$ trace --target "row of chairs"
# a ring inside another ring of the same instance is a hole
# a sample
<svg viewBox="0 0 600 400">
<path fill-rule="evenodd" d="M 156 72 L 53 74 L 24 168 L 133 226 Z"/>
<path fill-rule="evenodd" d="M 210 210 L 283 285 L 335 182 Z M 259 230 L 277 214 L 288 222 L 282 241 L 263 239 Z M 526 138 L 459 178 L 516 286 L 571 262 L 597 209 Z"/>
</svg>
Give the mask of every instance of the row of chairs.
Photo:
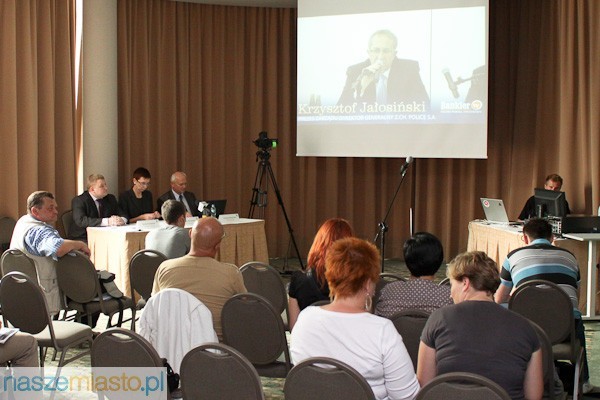
<svg viewBox="0 0 600 400">
<path fill-rule="evenodd" d="M 181 391 L 184 400 L 202 398 L 207 400 L 229 398 L 255 400 L 265 399 L 259 375 L 256 369 L 243 354 L 227 344 L 212 343 L 199 346 L 191 350 L 184 356 L 181 366 Z M 375 398 L 371 388 L 364 378 L 354 369 L 345 363 L 329 358 L 319 357 L 305 360 L 294 367 L 286 377 L 284 388 L 285 398 L 289 400 L 305 400 L 319 398 L 326 398 L 332 400 L 371 400 Z M 104 332 L 94 341 L 91 352 L 92 367 L 161 367 L 164 362 L 149 342 L 134 332 L 114 327 Z M 417 399 L 424 400 L 460 398 L 465 400 L 486 398 L 491 399 L 506 400 L 510 398 L 504 390 L 492 381 L 474 374 L 454 373 L 439 376 L 419 392 Z"/>
</svg>

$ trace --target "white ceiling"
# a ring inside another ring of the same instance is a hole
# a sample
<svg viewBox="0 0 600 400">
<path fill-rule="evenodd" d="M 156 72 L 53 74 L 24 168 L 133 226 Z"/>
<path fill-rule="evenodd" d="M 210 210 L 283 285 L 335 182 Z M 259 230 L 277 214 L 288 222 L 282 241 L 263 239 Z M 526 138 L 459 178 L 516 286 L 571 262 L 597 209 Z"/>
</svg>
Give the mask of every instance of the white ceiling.
<svg viewBox="0 0 600 400">
<path fill-rule="evenodd" d="M 239 6 L 269 7 L 297 8 L 297 0 L 171 0 L 174 1 L 179 1 L 195 3 L 210 4 L 222 5 Z"/>
</svg>

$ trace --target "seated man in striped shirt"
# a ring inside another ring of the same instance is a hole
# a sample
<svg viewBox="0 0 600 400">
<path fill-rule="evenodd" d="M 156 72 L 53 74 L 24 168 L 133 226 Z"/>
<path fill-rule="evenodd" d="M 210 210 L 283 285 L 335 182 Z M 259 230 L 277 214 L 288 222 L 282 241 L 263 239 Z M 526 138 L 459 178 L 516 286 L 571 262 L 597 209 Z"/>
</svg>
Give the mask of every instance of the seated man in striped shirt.
<svg viewBox="0 0 600 400">
<path fill-rule="evenodd" d="M 589 374 L 585 344 L 584 328 L 580 311 L 578 307 L 578 294 L 580 278 L 578 263 L 574 255 L 570 251 L 552 245 L 553 238 L 552 227 L 545 219 L 533 218 L 524 225 L 523 232 L 526 246 L 516 249 L 509 253 L 502 266 L 500 277 L 502 281 L 495 295 L 495 300 L 498 304 L 507 302 L 512 288 L 528 281 L 539 279 L 550 281 L 562 288 L 572 301 L 577 335 L 584 350 L 584 360 L 582 374 L 584 383 L 583 388 L 584 393 L 590 392 L 594 388 L 589 382 Z"/>
</svg>

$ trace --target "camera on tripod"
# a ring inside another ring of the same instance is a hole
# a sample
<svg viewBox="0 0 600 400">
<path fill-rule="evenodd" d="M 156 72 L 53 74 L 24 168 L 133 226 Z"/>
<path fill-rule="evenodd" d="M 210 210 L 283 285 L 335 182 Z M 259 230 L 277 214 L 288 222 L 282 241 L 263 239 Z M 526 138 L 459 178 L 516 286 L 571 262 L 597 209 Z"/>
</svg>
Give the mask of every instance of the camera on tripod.
<svg viewBox="0 0 600 400">
<path fill-rule="evenodd" d="M 268 136 L 267 132 L 263 131 L 259 133 L 259 137 L 255 140 L 253 142 L 256 146 L 265 151 L 277 146 L 278 142 L 278 139 L 274 139 L 268 138 Z"/>
</svg>

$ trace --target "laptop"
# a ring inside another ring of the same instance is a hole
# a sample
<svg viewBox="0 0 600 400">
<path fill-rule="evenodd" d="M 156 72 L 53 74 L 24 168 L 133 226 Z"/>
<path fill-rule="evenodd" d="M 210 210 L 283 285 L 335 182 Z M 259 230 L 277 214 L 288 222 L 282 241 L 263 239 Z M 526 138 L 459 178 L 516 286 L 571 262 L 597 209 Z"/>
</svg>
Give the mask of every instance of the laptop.
<svg viewBox="0 0 600 400">
<path fill-rule="evenodd" d="M 215 216 L 217 219 L 220 215 L 225 213 L 225 209 L 227 201 L 226 199 L 223 199 L 219 200 L 205 200 L 206 204 L 207 202 L 209 209 L 211 205 L 215 205 L 216 210 L 216 214 Z"/>
<path fill-rule="evenodd" d="M 510 225 L 519 225 L 519 222 L 510 222 L 507 215 L 503 201 L 500 199 L 480 198 L 481 202 L 485 215 L 487 221 L 494 223 Z"/>
</svg>

